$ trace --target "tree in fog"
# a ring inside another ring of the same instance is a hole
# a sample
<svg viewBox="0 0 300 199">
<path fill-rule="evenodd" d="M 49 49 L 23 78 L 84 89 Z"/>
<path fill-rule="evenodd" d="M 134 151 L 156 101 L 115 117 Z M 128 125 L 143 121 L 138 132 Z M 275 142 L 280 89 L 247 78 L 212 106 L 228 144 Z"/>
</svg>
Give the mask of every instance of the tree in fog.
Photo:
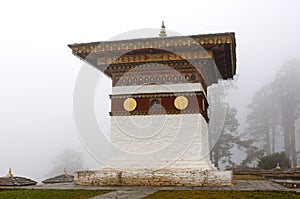
<svg viewBox="0 0 300 199">
<path fill-rule="evenodd" d="M 231 164 L 231 160 L 232 154 L 231 149 L 234 147 L 238 140 L 238 135 L 237 137 L 236 131 L 239 125 L 239 123 L 236 118 L 237 110 L 233 107 L 228 104 L 225 99 L 227 90 L 233 87 L 233 82 L 227 81 L 222 81 L 216 85 L 212 85 L 209 89 L 209 94 L 208 98 L 210 106 L 209 113 L 210 122 L 209 125 L 209 138 L 211 149 L 210 153 L 210 157 L 215 166 L 219 168 L 219 161 L 222 160 L 222 163 L 227 163 Z"/>
<path fill-rule="evenodd" d="M 224 123 L 219 136 L 212 149 L 212 161 L 214 162 L 216 167 L 219 167 L 219 162 L 222 158 L 222 163 L 227 163 L 231 164 L 231 158 L 233 154 L 232 154 L 231 150 L 235 145 L 237 141 L 238 137 L 236 135 L 236 131 L 239 125 L 237 118 L 236 120 L 236 116 L 237 110 L 233 107 L 226 106 L 226 114 Z"/>
<path fill-rule="evenodd" d="M 256 160 L 265 154 L 269 155 L 275 152 L 275 146 L 276 130 L 275 128 L 277 119 L 276 116 L 278 113 L 276 104 L 273 100 L 273 92 L 270 84 L 268 84 L 262 88 L 257 92 L 255 94 L 251 104 L 248 106 L 250 111 L 246 119 L 247 127 L 241 137 L 245 140 L 251 140 L 253 144 L 250 149 L 247 150 L 247 158 L 246 156 L 247 161 L 243 163 L 249 163 L 253 160 Z"/>
<path fill-rule="evenodd" d="M 273 83 L 272 88 L 273 86 L 274 97 L 281 113 L 281 117 L 282 125 L 284 136 L 284 144 L 285 154 L 292 159 L 292 165 L 295 166 L 297 162 L 296 151 L 296 130 L 295 121 L 299 118 L 300 114 L 300 79 L 299 81 L 300 73 L 300 63 L 295 60 L 291 60 L 284 65 L 279 71 Z"/>
<path fill-rule="evenodd" d="M 250 111 L 246 121 L 248 126 L 243 134 L 245 138 L 253 141 L 253 148 L 248 152 L 247 161 L 245 162 L 249 162 L 258 158 L 262 155 L 269 155 L 276 152 L 276 138 L 281 138 L 280 131 L 283 131 L 284 142 L 284 150 L 286 155 L 291 158 L 293 166 L 295 166 L 297 161 L 296 154 L 296 141 L 295 143 L 296 136 L 295 121 L 299 118 L 300 110 L 300 82 L 298 78 L 300 77 L 300 65 L 295 59 L 286 63 L 279 71 L 276 76 L 274 81 L 260 89 L 254 96 L 252 103 L 249 105 Z"/>
<path fill-rule="evenodd" d="M 72 149 L 67 149 L 63 151 L 51 162 L 53 163 L 53 167 L 47 175 L 49 177 L 51 177 L 62 174 L 65 167 L 69 174 L 73 174 L 74 172 L 79 170 L 82 169 L 83 166 L 81 153 L 79 152 L 77 152 Z"/>
</svg>

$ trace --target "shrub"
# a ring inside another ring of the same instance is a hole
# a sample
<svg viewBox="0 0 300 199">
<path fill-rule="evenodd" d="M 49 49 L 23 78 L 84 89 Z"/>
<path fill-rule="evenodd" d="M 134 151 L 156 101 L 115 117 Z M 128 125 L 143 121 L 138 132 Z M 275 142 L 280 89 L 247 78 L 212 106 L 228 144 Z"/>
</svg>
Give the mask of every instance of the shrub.
<svg viewBox="0 0 300 199">
<path fill-rule="evenodd" d="M 277 165 L 278 162 L 279 164 L 279 166 L 284 169 L 290 168 L 291 167 L 291 163 L 290 159 L 286 156 L 284 152 L 280 152 L 269 155 L 263 156 L 258 162 L 258 167 L 264 169 L 274 169 Z"/>
</svg>

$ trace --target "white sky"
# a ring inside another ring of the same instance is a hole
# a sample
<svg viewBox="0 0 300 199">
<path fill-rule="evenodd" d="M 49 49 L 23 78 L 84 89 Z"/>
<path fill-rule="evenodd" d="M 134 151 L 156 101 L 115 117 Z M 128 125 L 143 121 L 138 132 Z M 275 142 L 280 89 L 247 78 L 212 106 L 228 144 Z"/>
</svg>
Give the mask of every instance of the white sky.
<svg viewBox="0 0 300 199">
<path fill-rule="evenodd" d="M 237 43 L 237 64 L 239 77 L 238 82 L 239 87 L 230 97 L 232 103 L 240 110 L 239 117 L 242 121 L 246 112 L 246 105 L 250 103 L 253 92 L 266 82 L 271 81 L 279 67 L 292 58 L 300 58 L 299 22 L 300 16 L 300 1 L 294 0 L 262 0 L 244 1 L 224 0 L 148 1 L 139 1 L 135 0 L 119 1 L 114 0 L 106 1 L 36 1 L 32 0 L 22 1 L 11 0 L 0 3 L 0 114 L 0 133 L 1 137 L 0 152 L 0 176 L 5 175 L 9 166 L 13 167 L 13 172 L 18 175 L 31 177 L 39 181 L 52 167 L 51 162 L 64 148 L 74 148 L 79 151 L 84 151 L 77 136 L 73 120 L 72 103 L 72 98 L 75 81 L 82 62 L 71 54 L 66 44 L 98 41 L 105 40 L 120 33 L 142 28 L 159 28 L 163 19 L 167 29 L 175 31 L 185 35 L 226 32 L 235 32 Z M 98 165 L 84 152 L 86 167 L 94 167 Z"/>
</svg>

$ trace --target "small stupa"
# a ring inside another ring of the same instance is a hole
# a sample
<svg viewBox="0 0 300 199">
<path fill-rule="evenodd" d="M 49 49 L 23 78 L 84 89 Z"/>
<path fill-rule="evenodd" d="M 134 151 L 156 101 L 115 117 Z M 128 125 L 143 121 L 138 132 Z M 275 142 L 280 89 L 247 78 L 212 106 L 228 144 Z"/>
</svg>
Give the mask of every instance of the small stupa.
<svg viewBox="0 0 300 199">
<path fill-rule="evenodd" d="M 9 168 L 8 174 L 6 176 L 2 177 L 0 177 L 0 186 L 23 186 L 36 185 L 37 183 L 36 181 L 23 177 L 14 176 L 12 173 L 11 168 Z"/>
<path fill-rule="evenodd" d="M 64 168 L 63 174 L 57 176 L 52 178 L 47 179 L 41 182 L 45 183 L 43 184 L 58 183 L 67 183 L 74 182 L 74 176 L 72 175 L 68 175 L 67 172 L 66 168 Z"/>
</svg>

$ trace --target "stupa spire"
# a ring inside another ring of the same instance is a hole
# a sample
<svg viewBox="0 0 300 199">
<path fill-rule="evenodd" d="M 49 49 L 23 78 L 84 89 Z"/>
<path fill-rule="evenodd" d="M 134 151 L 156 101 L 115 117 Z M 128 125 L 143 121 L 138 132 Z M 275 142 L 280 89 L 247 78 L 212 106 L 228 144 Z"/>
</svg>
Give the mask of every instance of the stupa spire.
<svg viewBox="0 0 300 199">
<path fill-rule="evenodd" d="M 6 176 L 9 177 L 13 177 L 13 175 L 10 167 L 8 173 Z"/>
<path fill-rule="evenodd" d="M 161 31 L 160 32 L 159 36 L 162 37 L 166 37 L 167 35 L 165 29 L 164 21 L 162 21 Z"/>
<path fill-rule="evenodd" d="M 64 170 L 64 175 L 67 176 L 67 171 L 65 167 Z"/>
</svg>

